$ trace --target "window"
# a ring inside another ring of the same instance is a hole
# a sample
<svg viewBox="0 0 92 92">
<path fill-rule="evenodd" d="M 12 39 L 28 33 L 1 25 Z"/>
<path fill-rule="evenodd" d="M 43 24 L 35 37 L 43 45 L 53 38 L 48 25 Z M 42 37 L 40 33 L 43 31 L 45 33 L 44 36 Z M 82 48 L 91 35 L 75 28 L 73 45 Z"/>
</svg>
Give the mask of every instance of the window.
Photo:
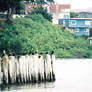
<svg viewBox="0 0 92 92">
<path fill-rule="evenodd" d="M 75 32 L 79 32 L 79 28 L 77 28 L 76 27 Z"/>
<path fill-rule="evenodd" d="M 61 11 L 60 9 L 61 13 L 66 11 L 64 10 L 66 9 L 61 9 Z"/>
<path fill-rule="evenodd" d="M 85 21 L 85 25 L 90 25 L 92 23 L 89 21 Z"/>
<path fill-rule="evenodd" d="M 30 4 L 28 7 L 29 8 L 31 8 Z"/>
<path fill-rule="evenodd" d="M 69 15 L 64 15 L 64 18 L 69 18 Z"/>
<path fill-rule="evenodd" d="M 63 24 L 66 24 L 66 22 L 67 21 L 63 20 Z"/>
<path fill-rule="evenodd" d="M 71 23 L 71 25 L 76 25 L 76 21 L 74 20 L 72 20 Z"/>
<path fill-rule="evenodd" d="M 90 40 L 90 44 L 92 45 L 92 40 Z"/>
<path fill-rule="evenodd" d="M 89 32 L 89 29 L 88 28 L 83 31 L 85 32 Z"/>
</svg>

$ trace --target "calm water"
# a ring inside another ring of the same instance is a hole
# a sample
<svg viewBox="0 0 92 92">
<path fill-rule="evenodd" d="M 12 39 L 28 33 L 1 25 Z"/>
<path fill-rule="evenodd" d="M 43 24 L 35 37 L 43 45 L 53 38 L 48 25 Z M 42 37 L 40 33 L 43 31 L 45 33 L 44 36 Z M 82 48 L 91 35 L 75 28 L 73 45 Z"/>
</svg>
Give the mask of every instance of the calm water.
<svg viewBox="0 0 92 92">
<path fill-rule="evenodd" d="M 52 83 L 47 83 L 37 84 L 33 84 L 19 85 L 14 86 L 16 85 L 14 85 L 7 87 L 3 89 L 3 92 L 10 92 L 8 91 L 13 92 L 92 92 L 92 59 L 63 59 L 61 60 L 57 60 L 56 65 L 56 82 Z"/>
</svg>

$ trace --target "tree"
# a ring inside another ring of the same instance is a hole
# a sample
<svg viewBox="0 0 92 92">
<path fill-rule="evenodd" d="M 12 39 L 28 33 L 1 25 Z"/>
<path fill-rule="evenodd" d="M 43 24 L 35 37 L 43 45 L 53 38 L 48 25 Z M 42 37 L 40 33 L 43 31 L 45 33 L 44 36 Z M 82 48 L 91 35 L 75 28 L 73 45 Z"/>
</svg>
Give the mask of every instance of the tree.
<svg viewBox="0 0 92 92">
<path fill-rule="evenodd" d="M 12 21 L 12 24 L 9 24 L 5 23 L 1 25 L 0 26 L 3 27 L 4 30 L 2 31 L 0 31 L 0 52 L 2 52 L 4 50 L 8 51 L 10 50 L 14 52 L 19 55 L 20 53 L 21 55 L 24 51 L 29 52 L 31 51 L 29 50 L 34 50 L 32 51 L 38 50 L 39 52 L 43 51 L 45 53 L 46 51 L 50 51 L 49 52 L 53 50 L 55 51 L 56 57 L 61 58 L 88 58 L 92 56 L 92 46 L 90 46 L 85 38 L 81 37 L 77 37 L 73 35 L 73 34 L 68 31 L 63 31 L 62 32 L 61 27 L 53 25 L 52 24 L 52 23 L 45 19 L 44 19 L 42 15 L 38 14 L 33 14 L 35 15 L 31 15 L 30 18 L 25 18 L 27 17 L 21 18 L 17 18 Z"/>
<path fill-rule="evenodd" d="M 24 1 L 20 1 L 20 4 L 19 2 L 16 8 L 16 14 L 25 14 L 25 2 Z"/>
<path fill-rule="evenodd" d="M 7 12 L 7 17 L 6 15 L 7 22 L 11 21 L 12 16 L 16 11 L 18 8 L 21 8 L 20 4 L 21 5 L 20 3 L 22 3 L 20 2 L 25 0 L 0 0 L 0 11 L 3 12 Z M 34 0 L 29 0 L 32 2 L 34 2 Z"/>
<path fill-rule="evenodd" d="M 79 18 L 81 16 L 79 14 L 74 12 L 70 12 L 70 18 Z"/>
<path fill-rule="evenodd" d="M 8 0 L 0 0 L 0 11 L 4 12 L 7 11 L 7 18 L 6 16 L 7 20 L 7 21 L 11 21 L 10 20 L 12 16 L 12 14 L 14 14 L 16 7 L 16 5 L 21 1 L 19 0 L 10 0 L 12 1 Z"/>
<path fill-rule="evenodd" d="M 24 1 L 24 0 L 0 0 L 0 10 L 1 12 L 5 12 L 6 11 L 7 12 L 7 17 L 6 18 L 7 18 L 7 21 L 10 21 L 12 17 L 13 14 L 16 12 L 17 9 L 22 7 L 20 5 L 22 5 L 20 4 L 21 3 L 21 1 Z M 47 2 L 52 2 L 53 0 L 27 0 L 27 2 L 31 2 L 32 4 L 33 2 L 36 3 L 36 2 L 40 2 L 42 4 L 42 2 L 46 2 L 47 3 Z M 25 0 L 26 1 L 26 0 Z"/>
<path fill-rule="evenodd" d="M 54 0 L 26 0 L 27 3 L 31 3 L 42 4 L 54 3 Z"/>
<path fill-rule="evenodd" d="M 47 8 L 41 7 L 41 6 L 33 9 L 35 10 L 31 13 L 34 14 L 40 14 L 46 19 L 50 21 L 52 21 L 52 14 L 48 13 L 48 12 Z M 29 16 L 30 16 L 30 15 L 29 14 Z"/>
</svg>

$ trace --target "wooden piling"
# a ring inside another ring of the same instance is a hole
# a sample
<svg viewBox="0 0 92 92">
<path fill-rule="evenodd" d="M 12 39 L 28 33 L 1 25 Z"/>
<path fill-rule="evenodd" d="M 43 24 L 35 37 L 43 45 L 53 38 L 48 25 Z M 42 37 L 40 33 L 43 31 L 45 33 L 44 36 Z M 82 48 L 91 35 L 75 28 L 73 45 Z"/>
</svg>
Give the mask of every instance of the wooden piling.
<svg viewBox="0 0 92 92">
<path fill-rule="evenodd" d="M 1 67 L 1 56 L 0 58 L 0 86 L 2 83 L 2 75 L 1 72 L 2 74 Z"/>
<path fill-rule="evenodd" d="M 55 62 L 55 56 L 53 51 L 52 50 L 51 56 L 51 60 L 52 72 L 52 81 L 55 81 L 55 64 L 56 60 Z"/>
<path fill-rule="evenodd" d="M 55 61 L 55 55 L 53 54 L 51 54 L 51 57 L 47 52 L 46 57 L 46 59 L 44 59 L 43 54 L 36 54 L 32 53 L 29 55 L 13 56 L 12 54 L 8 56 L 5 54 L 2 59 L 2 63 L 4 64 L 1 65 L 1 59 L 0 62 L 0 75 L 1 73 L 1 68 L 2 66 L 3 71 L 2 69 L 3 75 L 3 83 L 6 84 L 22 83 L 32 83 L 37 82 L 50 81 L 48 82 L 52 81 L 55 81 L 55 71 L 54 73 L 55 69 L 54 70 L 55 66 L 54 68 L 55 63 L 54 65 Z M 1 82 L 1 78 L 0 76 L 0 80 Z"/>
<path fill-rule="evenodd" d="M 21 57 L 20 55 L 19 62 L 19 66 L 20 70 L 19 68 L 20 72 L 20 80 L 22 84 L 24 81 L 24 76 L 23 72 L 25 67 L 24 68 L 24 64 L 23 57 L 24 59 L 23 54 Z"/>
<path fill-rule="evenodd" d="M 2 59 L 3 64 L 2 67 L 3 71 L 2 69 L 3 73 L 3 82 L 4 84 L 8 84 L 8 62 L 9 60 L 7 55 L 4 55 Z"/>
<path fill-rule="evenodd" d="M 51 62 L 51 58 L 49 54 L 47 54 L 46 57 L 46 68 L 45 66 L 46 70 L 46 80 L 49 81 L 50 81 L 52 77 L 52 73 Z"/>
<path fill-rule="evenodd" d="M 9 62 L 8 60 L 9 68 L 9 79 L 11 84 L 12 82 L 12 84 L 16 82 L 16 67 L 15 63 L 16 65 L 15 61 L 15 59 L 16 61 L 15 56 L 9 56 Z"/>
<path fill-rule="evenodd" d="M 16 71 L 16 83 L 20 83 L 20 71 L 19 58 L 21 56 L 17 56 L 15 59 Z"/>
</svg>

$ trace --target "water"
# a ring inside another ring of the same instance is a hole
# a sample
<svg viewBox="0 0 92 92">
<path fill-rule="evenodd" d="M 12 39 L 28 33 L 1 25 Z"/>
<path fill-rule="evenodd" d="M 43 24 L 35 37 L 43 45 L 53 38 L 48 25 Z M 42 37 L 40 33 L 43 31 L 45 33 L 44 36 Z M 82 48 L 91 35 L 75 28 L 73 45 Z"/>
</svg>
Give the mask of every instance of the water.
<svg viewBox="0 0 92 92">
<path fill-rule="evenodd" d="M 54 82 L 49 83 L 33 84 L 18 85 L 14 85 L 6 87 L 3 90 L 3 92 L 10 92 L 8 91 L 13 92 L 92 92 L 92 59 L 64 59 L 60 60 L 57 60 L 56 65 L 56 82 L 52 83 Z"/>
</svg>

